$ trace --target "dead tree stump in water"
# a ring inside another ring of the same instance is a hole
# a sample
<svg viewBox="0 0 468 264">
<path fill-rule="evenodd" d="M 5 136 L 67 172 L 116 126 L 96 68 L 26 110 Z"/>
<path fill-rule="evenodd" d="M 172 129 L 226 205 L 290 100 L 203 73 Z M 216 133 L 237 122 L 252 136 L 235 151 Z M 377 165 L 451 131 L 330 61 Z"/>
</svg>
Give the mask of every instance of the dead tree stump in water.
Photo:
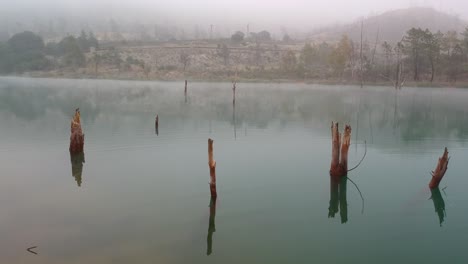
<svg viewBox="0 0 468 264">
<path fill-rule="evenodd" d="M 233 93 L 233 104 L 235 104 L 235 100 L 236 88 L 236 83 L 237 82 L 233 81 L 233 89 L 232 87 Z"/>
<path fill-rule="evenodd" d="M 440 182 L 444 176 L 447 169 L 449 160 L 447 147 L 445 149 L 443 155 L 439 159 L 436 169 L 432 172 L 432 178 L 429 184 L 429 189 L 433 189 L 438 187 Z"/>
<path fill-rule="evenodd" d="M 75 114 L 71 122 L 71 130 L 70 143 L 69 150 L 71 154 L 77 154 L 83 152 L 84 142 L 84 135 L 82 131 L 80 119 L 80 113 L 79 108 L 75 110 Z"/>
<path fill-rule="evenodd" d="M 155 119 L 155 130 L 157 136 L 159 133 L 159 116 L 157 115 Z"/>
<path fill-rule="evenodd" d="M 331 129 L 332 137 L 332 156 L 330 172 L 330 176 L 337 177 L 346 176 L 348 171 L 348 165 L 347 167 L 348 157 L 348 152 L 350 144 L 351 132 L 351 127 L 348 125 L 346 125 L 343 133 L 342 140 L 339 132 L 339 128 L 338 123 L 332 123 Z"/>
<path fill-rule="evenodd" d="M 209 161 L 208 163 L 210 171 L 210 191 L 212 199 L 217 197 L 216 184 L 216 170 L 215 172 L 216 166 L 216 162 L 213 158 L 213 141 L 212 139 L 208 139 L 208 157 Z"/>
</svg>

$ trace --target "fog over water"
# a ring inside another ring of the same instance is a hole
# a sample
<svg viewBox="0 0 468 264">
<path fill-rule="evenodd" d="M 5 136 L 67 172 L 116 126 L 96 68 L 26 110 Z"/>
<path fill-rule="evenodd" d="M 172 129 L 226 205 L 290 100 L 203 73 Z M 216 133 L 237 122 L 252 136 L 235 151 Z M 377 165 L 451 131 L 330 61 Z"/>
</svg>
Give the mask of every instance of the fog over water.
<svg viewBox="0 0 468 264">
<path fill-rule="evenodd" d="M 154 1 L 146 0 L 122 0 L 118 1 L 104 0 L 46 0 L 42 1 L 30 0 L 9 1 L 3 0 L 0 6 L 0 24 L 12 24 L 30 20 L 51 19 L 55 17 L 66 17 L 70 20 L 76 20 L 83 25 L 88 25 L 96 21 L 106 21 L 110 19 L 138 23 L 167 23 L 190 29 L 196 24 L 204 27 L 213 24 L 220 30 L 232 30 L 245 29 L 248 23 L 253 31 L 265 28 L 271 30 L 279 30 L 280 26 L 300 30 L 304 30 L 331 24 L 350 22 L 360 18 L 391 10 L 412 7 L 431 7 L 441 11 L 456 15 L 463 19 L 468 19 L 468 2 L 459 0 L 428 0 L 422 1 L 411 0 L 377 1 L 368 0 L 356 1 L 333 0 L 325 1 L 308 1 L 304 0 L 274 1 L 263 0 L 253 1 L 243 0 L 233 1 L 225 0 L 221 1 L 207 0 L 192 1 L 182 0 L 165 1 L 159 0 Z"/>
</svg>

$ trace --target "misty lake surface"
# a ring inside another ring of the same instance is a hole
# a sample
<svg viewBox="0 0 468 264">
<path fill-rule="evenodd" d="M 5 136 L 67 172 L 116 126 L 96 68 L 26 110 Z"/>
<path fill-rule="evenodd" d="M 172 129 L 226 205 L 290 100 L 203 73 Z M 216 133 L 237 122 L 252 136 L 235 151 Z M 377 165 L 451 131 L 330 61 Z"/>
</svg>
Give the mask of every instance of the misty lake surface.
<svg viewBox="0 0 468 264">
<path fill-rule="evenodd" d="M 228 83 L 189 83 L 186 99 L 182 82 L 150 82 L 0 78 L 0 263 L 273 263 L 468 263 L 468 172 L 468 90 L 448 88 L 405 88 L 398 92 L 389 87 L 330 86 L 297 84 L 237 84 L 235 108 L 232 101 L 232 85 Z M 367 150 L 366 157 L 360 166 L 347 174 L 362 194 L 351 181 L 341 181 L 339 187 L 331 184 L 329 173 L 331 154 L 331 121 L 340 121 L 340 131 L 347 122 L 353 127 L 348 166 L 356 165 Z M 77 106 L 81 111 L 82 126 L 85 134 L 84 157 L 71 157 L 69 153 L 70 120 Z M 218 197 L 215 208 L 210 208 L 209 177 L 207 139 L 214 138 Z M 445 146 L 451 157 L 448 170 L 439 188 L 431 193 L 427 185 Z M 159 128 L 156 135 L 154 119 L 159 114 Z M 25 251 L 34 246 L 38 256 Z"/>
</svg>

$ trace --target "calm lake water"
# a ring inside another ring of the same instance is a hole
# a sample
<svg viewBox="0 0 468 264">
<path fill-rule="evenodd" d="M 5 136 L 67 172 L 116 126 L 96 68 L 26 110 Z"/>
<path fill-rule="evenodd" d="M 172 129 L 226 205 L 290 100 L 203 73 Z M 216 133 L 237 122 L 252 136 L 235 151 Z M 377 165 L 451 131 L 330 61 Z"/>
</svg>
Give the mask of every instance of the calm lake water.
<svg viewBox="0 0 468 264">
<path fill-rule="evenodd" d="M 467 239 L 468 235 L 468 90 L 459 89 L 405 88 L 399 92 L 387 87 L 357 87 L 292 84 L 238 84 L 235 108 L 232 103 L 231 83 L 190 83 L 185 101 L 182 83 L 29 79 L 0 78 L 0 263 L 205 263 L 468 263 Z M 350 168 L 358 163 L 367 148 L 367 155 L 360 166 L 348 174 L 362 194 L 351 181 L 343 181 L 338 188 L 331 186 L 329 174 L 331 151 L 330 125 L 332 121 L 351 124 L 353 130 L 349 158 Z M 71 118 L 76 107 L 80 107 L 85 138 L 85 157 L 70 157 L 68 150 Z M 207 148 L 207 138 L 214 138 L 218 195 L 215 210 L 210 210 L 209 175 Z M 430 176 L 445 146 L 450 150 L 450 164 L 439 190 L 432 194 L 428 187 Z M 155 115 L 159 114 L 159 130 L 157 135 L 154 124 Z M 33 245 L 38 256 L 25 251 Z"/>
</svg>

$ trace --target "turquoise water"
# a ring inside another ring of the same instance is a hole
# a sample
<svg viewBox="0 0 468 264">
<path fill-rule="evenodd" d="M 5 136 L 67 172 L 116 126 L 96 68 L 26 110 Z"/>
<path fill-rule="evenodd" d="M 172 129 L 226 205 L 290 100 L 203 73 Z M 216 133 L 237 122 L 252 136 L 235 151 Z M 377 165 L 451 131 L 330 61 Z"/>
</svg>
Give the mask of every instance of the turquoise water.
<svg viewBox="0 0 468 264">
<path fill-rule="evenodd" d="M 238 84 L 233 108 L 231 83 L 190 83 L 186 99 L 183 92 L 183 83 L 28 79 L 0 78 L 0 250 L 0 263 L 305 263 L 468 263 L 466 243 L 468 236 L 468 180 L 466 169 L 468 158 L 468 89 L 406 88 L 397 92 L 391 88 L 286 84 Z M 360 166 L 348 174 L 351 181 L 344 181 L 338 186 L 332 186 L 328 173 L 331 155 L 331 121 L 350 124 L 353 130 L 349 158 L 350 167 L 357 164 L 367 148 L 366 157 Z M 85 138 L 84 157 L 70 157 L 68 150 L 71 117 L 76 107 L 80 107 Z M 214 139 L 218 195 L 215 210 L 210 210 L 209 175 L 207 152 L 207 138 Z M 431 172 L 435 167 L 444 147 L 448 147 L 451 158 L 448 170 L 438 190 L 432 194 L 428 187 Z M 159 114 L 159 129 L 156 135 L 154 120 Z M 38 255 L 31 254 L 25 249 L 33 246 Z"/>
</svg>

